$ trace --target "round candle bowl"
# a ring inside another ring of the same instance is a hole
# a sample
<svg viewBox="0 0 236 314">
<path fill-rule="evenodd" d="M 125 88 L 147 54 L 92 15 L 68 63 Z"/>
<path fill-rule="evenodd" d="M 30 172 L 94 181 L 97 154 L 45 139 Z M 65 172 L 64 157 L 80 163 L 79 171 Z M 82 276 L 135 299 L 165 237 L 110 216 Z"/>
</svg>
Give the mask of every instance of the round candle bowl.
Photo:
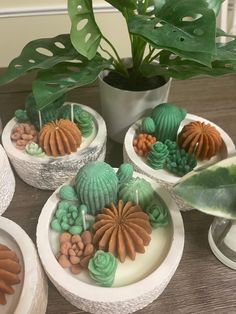
<svg viewBox="0 0 236 314">
<path fill-rule="evenodd" d="M 91 114 L 93 118 L 93 123 L 94 125 L 93 132 L 88 138 L 84 138 L 77 152 L 65 156 L 57 157 L 46 156 L 40 157 L 31 156 L 24 151 L 17 149 L 11 140 L 10 135 L 17 122 L 14 118 L 8 122 L 3 131 L 2 140 L 3 145 L 12 164 L 20 178 L 28 184 L 40 189 L 53 190 L 75 175 L 81 167 L 90 161 L 95 161 L 97 160 L 102 161 L 105 159 L 107 134 L 105 122 L 101 116 L 94 110 L 84 105 L 80 105 L 80 107 Z"/>
<path fill-rule="evenodd" d="M 112 287 L 100 287 L 90 278 L 87 271 L 83 271 L 80 275 L 74 275 L 60 266 L 55 256 L 58 251 L 59 241 L 58 243 L 59 233 L 55 232 L 50 229 L 50 223 L 55 211 L 56 206 L 59 200 L 58 195 L 58 190 L 53 193 L 44 206 L 40 215 L 37 227 L 37 243 L 39 255 L 44 268 L 49 278 L 63 297 L 76 307 L 84 311 L 97 314 L 111 313 L 115 314 L 132 313 L 146 306 L 158 297 L 163 291 L 176 271 L 182 255 L 184 243 L 184 229 L 181 215 L 175 202 L 166 189 L 146 176 L 134 173 L 135 178 L 137 176 L 144 178 L 149 181 L 168 209 L 170 222 L 167 227 L 159 228 L 152 231 L 150 244 L 145 249 L 145 254 L 137 254 L 134 262 L 127 258 L 123 264 L 119 262 L 114 281 Z"/>
<path fill-rule="evenodd" d="M 15 179 L 9 162 L 6 154 L 1 144 L 0 147 L 0 215 L 4 213 L 11 201 L 13 197 L 15 189 Z"/>
<path fill-rule="evenodd" d="M 11 313 L 18 314 L 44 314 L 46 311 L 48 295 L 48 290 L 47 281 L 41 267 L 35 247 L 32 241 L 22 228 L 7 218 L 0 217 L 0 243 L 7 246 L 17 254 L 21 267 L 21 271 L 19 275 L 21 283 L 13 286 L 15 293 L 11 295 L 6 295 L 7 305 L 0 305 L 0 309 L 1 314 L 7 314 Z"/>
<path fill-rule="evenodd" d="M 142 173 L 153 179 L 161 184 L 167 188 L 179 206 L 180 210 L 187 210 L 191 209 L 189 206 L 176 197 L 176 196 L 172 191 L 172 186 L 181 178 L 173 174 L 166 170 L 162 169 L 156 170 L 152 168 L 147 164 L 143 158 L 137 155 L 133 147 L 133 141 L 139 130 L 143 119 L 139 120 L 130 127 L 126 134 L 124 143 L 123 152 L 124 162 L 132 164 L 134 168 L 137 172 Z M 232 140 L 227 133 L 215 124 L 205 119 L 195 115 L 191 114 L 187 114 L 185 119 L 181 123 L 179 129 L 179 133 L 184 125 L 191 123 L 189 122 L 197 121 L 209 123 L 216 128 L 219 132 L 222 138 L 223 142 L 220 152 L 209 160 L 205 161 L 198 162 L 196 168 L 209 165 L 216 162 L 226 158 L 230 155 L 235 152 L 235 146 Z"/>
</svg>

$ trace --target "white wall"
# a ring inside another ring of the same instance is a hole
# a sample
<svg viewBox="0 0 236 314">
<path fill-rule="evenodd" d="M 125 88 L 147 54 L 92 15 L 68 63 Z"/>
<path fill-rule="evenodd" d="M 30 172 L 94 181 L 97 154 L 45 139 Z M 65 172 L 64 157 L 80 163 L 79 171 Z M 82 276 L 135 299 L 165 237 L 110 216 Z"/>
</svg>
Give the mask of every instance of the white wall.
<svg viewBox="0 0 236 314">
<path fill-rule="evenodd" d="M 0 36 L 1 40 L 0 53 L 0 67 L 5 67 L 14 57 L 18 56 L 26 43 L 33 39 L 51 37 L 64 33 L 69 33 L 70 23 L 66 11 L 66 6 L 67 0 L 0 0 Z M 102 31 L 115 46 L 122 57 L 130 55 L 128 35 L 125 23 L 122 15 L 108 5 L 105 1 L 99 0 L 93 0 L 96 19 Z M 234 27 L 236 32 L 236 22 L 233 24 L 233 16 L 236 18 L 233 13 L 236 9 L 233 4 L 236 0 L 227 0 L 231 9 L 229 13 L 229 29 Z"/>
<path fill-rule="evenodd" d="M 66 12 L 66 0 L 56 0 L 52 1 L 44 0 L 39 1 L 27 0 L 0 0 L 0 36 L 1 40 L 0 53 L 0 67 L 6 67 L 10 61 L 19 54 L 26 43 L 33 39 L 51 37 L 58 35 L 58 34 L 69 33 L 70 27 L 70 22 Z M 121 56 L 128 56 L 130 55 L 128 35 L 125 23 L 121 14 L 102 1 L 96 0 L 94 2 L 95 15 L 97 22 L 102 31 L 117 48 Z"/>
</svg>

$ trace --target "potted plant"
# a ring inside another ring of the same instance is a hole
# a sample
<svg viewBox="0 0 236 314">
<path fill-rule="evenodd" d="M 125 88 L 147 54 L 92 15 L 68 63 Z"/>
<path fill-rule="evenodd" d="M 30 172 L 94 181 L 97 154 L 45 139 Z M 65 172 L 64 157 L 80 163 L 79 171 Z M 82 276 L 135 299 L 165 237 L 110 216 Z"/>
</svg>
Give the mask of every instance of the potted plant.
<svg viewBox="0 0 236 314">
<path fill-rule="evenodd" d="M 64 94 L 74 88 L 93 82 L 102 70 L 109 70 L 109 75 L 101 78 L 108 85 L 112 85 L 119 90 L 128 89 L 134 90 L 151 89 L 164 84 L 171 77 L 179 79 L 185 79 L 200 75 L 207 75 L 216 76 L 235 72 L 236 66 L 235 39 L 225 44 L 217 43 L 217 37 L 229 35 L 216 28 L 216 18 L 223 0 L 164 0 L 160 1 L 144 0 L 126 0 L 121 2 L 117 0 L 105 0 L 122 13 L 126 21 L 130 38 L 131 62 L 129 67 L 119 56 L 117 51 L 111 42 L 101 32 L 95 20 L 92 4 L 92 0 L 69 0 L 68 5 L 68 11 L 71 22 L 71 32 L 54 38 L 35 40 L 26 45 L 20 56 L 11 62 L 6 73 L 0 80 L 0 84 L 4 84 L 28 72 L 37 70 L 38 74 L 33 83 L 33 92 L 37 105 L 40 110 Z M 120 133 L 125 125 L 120 125 L 121 131 L 111 129 L 115 122 L 130 117 L 126 122 L 127 126 L 138 119 L 144 110 L 140 108 L 141 113 L 136 112 L 139 105 L 130 106 L 129 97 L 127 101 L 119 100 L 119 105 L 115 102 L 118 98 L 116 94 L 109 97 L 114 106 L 108 108 L 110 114 L 106 114 L 107 104 L 103 105 L 103 113 L 108 123 L 108 130 L 111 137 L 121 140 Z M 105 53 L 105 57 L 98 52 L 99 47 Z M 137 99 L 145 106 L 145 100 L 140 100 L 140 94 Z M 157 99 L 153 105 L 158 104 Z M 126 111 L 121 108 L 123 104 Z M 108 48 L 104 49 L 104 43 Z M 122 112 L 121 116 L 116 114 Z"/>
<path fill-rule="evenodd" d="M 183 177 L 173 188 L 175 194 L 191 206 L 207 214 L 210 214 L 216 216 L 209 230 L 208 237 L 209 244 L 213 252 L 220 261 L 232 269 L 236 269 L 236 240 L 235 242 L 236 211 L 236 159 L 235 155 L 215 164 L 193 172 Z"/>
</svg>

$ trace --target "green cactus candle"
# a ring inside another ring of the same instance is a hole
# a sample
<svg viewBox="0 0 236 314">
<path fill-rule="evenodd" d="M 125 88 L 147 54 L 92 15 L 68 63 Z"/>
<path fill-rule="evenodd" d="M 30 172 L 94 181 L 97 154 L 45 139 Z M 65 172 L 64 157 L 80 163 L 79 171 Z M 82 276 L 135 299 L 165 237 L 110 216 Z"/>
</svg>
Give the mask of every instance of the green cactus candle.
<svg viewBox="0 0 236 314">
<path fill-rule="evenodd" d="M 118 183 L 118 179 L 115 172 L 111 166 L 104 162 L 96 161 L 87 164 L 81 168 L 76 176 L 75 181 L 75 187 L 80 204 L 81 203 L 87 205 L 88 209 L 88 213 L 94 215 L 105 206 L 110 204 L 112 202 L 116 203 L 117 199 Z"/>
</svg>

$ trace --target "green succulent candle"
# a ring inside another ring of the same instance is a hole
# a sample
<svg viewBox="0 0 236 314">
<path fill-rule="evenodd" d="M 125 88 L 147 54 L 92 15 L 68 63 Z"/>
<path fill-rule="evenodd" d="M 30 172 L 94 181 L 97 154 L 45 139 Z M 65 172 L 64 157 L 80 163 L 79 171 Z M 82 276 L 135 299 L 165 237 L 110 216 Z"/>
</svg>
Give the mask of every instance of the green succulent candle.
<svg viewBox="0 0 236 314">
<path fill-rule="evenodd" d="M 77 124 L 82 134 L 82 136 L 86 137 L 86 138 L 90 136 L 92 132 L 93 128 L 93 120 L 91 114 L 83 110 L 82 111 L 75 115 L 75 121 Z"/>
<path fill-rule="evenodd" d="M 161 169 L 163 168 L 166 161 L 166 159 L 169 153 L 167 146 L 161 142 L 156 142 L 156 143 L 152 145 L 151 149 L 147 156 L 147 164 L 154 169 Z"/>
<path fill-rule="evenodd" d="M 25 150 L 29 155 L 37 157 L 41 157 L 45 156 L 45 154 L 42 150 L 42 148 L 40 148 L 38 144 L 34 142 L 27 144 L 25 148 Z"/>
<path fill-rule="evenodd" d="M 197 162 L 193 155 L 189 155 L 185 150 L 181 149 L 182 150 L 178 149 L 174 152 L 176 153 L 169 154 L 166 160 L 166 168 L 171 172 L 177 175 L 178 176 L 182 176 L 193 170 L 193 169 L 197 164 Z"/>
<path fill-rule="evenodd" d="M 58 205 L 55 214 L 52 219 L 51 224 L 51 228 L 56 231 L 58 232 L 62 232 L 67 231 L 72 234 L 79 234 L 84 230 L 86 229 L 84 225 L 88 226 L 90 225 L 86 223 L 85 218 L 83 220 L 83 214 L 84 216 L 87 212 L 87 207 L 84 205 L 77 206 L 66 201 L 61 201 Z M 83 209 L 84 213 L 81 213 Z"/>
<path fill-rule="evenodd" d="M 123 163 L 119 168 L 116 175 L 117 175 L 118 181 L 119 181 L 119 185 L 129 182 L 132 179 L 133 175 L 133 167 L 132 165 L 127 163 Z"/>
<path fill-rule="evenodd" d="M 151 225 L 154 229 L 168 225 L 169 222 L 167 209 L 161 205 L 154 203 L 150 204 L 145 210 L 149 217 L 149 218 Z"/>
<path fill-rule="evenodd" d="M 26 111 L 21 109 L 17 109 L 15 112 L 15 117 L 18 122 L 24 122 L 29 121 L 29 117 L 27 115 Z"/>
<path fill-rule="evenodd" d="M 62 200 L 71 201 L 78 201 L 78 198 L 75 190 L 72 186 L 68 185 L 65 185 L 61 187 L 59 191 L 59 195 Z"/>
<path fill-rule="evenodd" d="M 110 253 L 105 252 L 101 250 L 98 250 L 94 256 L 90 260 L 88 266 L 89 274 L 92 279 L 96 281 L 98 285 L 102 286 L 109 287 L 113 284 L 118 263 L 117 259 Z"/>
<path fill-rule="evenodd" d="M 141 129 L 142 132 L 149 134 L 153 134 L 155 132 L 155 128 L 156 128 L 154 120 L 150 117 L 145 117 L 142 122 Z"/>
</svg>

